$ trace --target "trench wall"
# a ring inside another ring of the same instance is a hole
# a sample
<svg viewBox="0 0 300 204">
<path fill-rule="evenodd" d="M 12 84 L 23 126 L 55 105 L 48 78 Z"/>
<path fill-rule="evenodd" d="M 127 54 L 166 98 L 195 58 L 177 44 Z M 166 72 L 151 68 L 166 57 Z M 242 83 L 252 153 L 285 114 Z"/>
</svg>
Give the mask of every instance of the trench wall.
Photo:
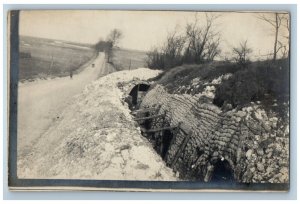
<svg viewBox="0 0 300 204">
<path fill-rule="evenodd" d="M 214 171 L 214 164 L 220 160 L 224 160 L 228 161 L 233 172 L 234 178 L 237 182 L 283 183 L 289 180 L 288 171 L 288 147 L 289 143 L 288 139 L 289 135 L 286 134 L 273 123 L 265 123 L 252 116 L 254 112 L 238 111 L 234 110 L 227 112 L 222 112 L 220 108 L 210 103 L 201 102 L 199 98 L 189 95 L 180 95 L 167 93 L 163 86 L 155 85 L 147 94 L 144 98 L 141 104 L 141 108 L 144 108 L 161 105 L 158 114 L 165 114 L 165 117 L 152 120 L 148 128 L 158 128 L 164 126 L 175 126 L 180 124 L 180 128 L 173 131 L 173 138 L 164 159 L 169 166 L 170 166 L 181 144 L 186 136 L 190 134 L 190 138 L 175 164 L 171 166 L 174 171 L 178 172 L 182 179 L 189 179 L 205 181 L 209 181 Z M 156 150 L 159 152 L 162 141 L 162 136 L 160 132 L 147 136 L 152 142 Z"/>
</svg>

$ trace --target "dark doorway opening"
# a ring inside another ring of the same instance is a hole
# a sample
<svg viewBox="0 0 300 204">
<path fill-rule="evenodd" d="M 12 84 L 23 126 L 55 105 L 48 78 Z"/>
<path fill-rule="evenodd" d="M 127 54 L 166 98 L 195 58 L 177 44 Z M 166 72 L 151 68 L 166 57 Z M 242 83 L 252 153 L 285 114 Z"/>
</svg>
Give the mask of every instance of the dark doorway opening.
<svg viewBox="0 0 300 204">
<path fill-rule="evenodd" d="M 234 178 L 233 171 L 230 164 L 227 160 L 223 160 L 219 159 L 214 166 L 214 169 L 213 174 L 211 178 L 211 182 L 226 183 L 232 183 L 234 182 Z"/>
<path fill-rule="evenodd" d="M 141 102 L 143 97 L 144 97 L 146 92 L 147 92 L 150 87 L 150 85 L 148 84 L 139 84 L 135 85 L 132 89 L 129 94 L 131 96 L 132 100 L 131 105 L 133 106 L 130 108 L 134 108 L 134 109 L 138 108 Z"/>
<path fill-rule="evenodd" d="M 171 130 L 164 130 L 162 133 L 162 138 L 161 151 L 161 155 L 164 160 L 166 156 L 168 151 L 171 144 L 171 142 L 173 138 L 173 134 Z"/>
</svg>

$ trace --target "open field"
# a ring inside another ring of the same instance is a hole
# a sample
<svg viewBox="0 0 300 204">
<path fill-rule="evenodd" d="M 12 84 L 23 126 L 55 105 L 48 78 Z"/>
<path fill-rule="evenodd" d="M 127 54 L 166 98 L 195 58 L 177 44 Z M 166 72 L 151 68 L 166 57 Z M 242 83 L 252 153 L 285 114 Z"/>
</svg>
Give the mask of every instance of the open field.
<svg viewBox="0 0 300 204">
<path fill-rule="evenodd" d="M 112 61 L 114 65 L 114 67 L 118 70 L 127 70 L 140 68 L 146 66 L 145 62 L 146 56 L 146 52 L 136 50 L 118 49 L 113 49 L 113 56 Z"/>
<path fill-rule="evenodd" d="M 30 81 L 36 78 L 60 77 L 69 75 L 71 69 L 73 72 L 80 71 L 78 68 L 96 56 L 95 51 L 88 46 L 90 45 L 79 44 L 62 41 L 53 40 L 21 36 L 20 39 L 19 50 L 20 48 L 19 69 L 19 81 L 28 80 Z"/>
</svg>

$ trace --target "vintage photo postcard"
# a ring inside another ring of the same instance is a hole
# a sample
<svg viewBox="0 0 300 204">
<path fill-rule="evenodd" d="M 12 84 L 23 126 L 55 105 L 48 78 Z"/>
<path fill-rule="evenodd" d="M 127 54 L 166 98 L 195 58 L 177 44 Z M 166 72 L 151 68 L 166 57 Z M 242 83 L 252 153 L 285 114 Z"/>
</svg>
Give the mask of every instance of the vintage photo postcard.
<svg viewBox="0 0 300 204">
<path fill-rule="evenodd" d="M 235 12 L 173 11 L 62 10 L 21 10 L 10 12 L 8 16 L 9 72 L 9 185 L 11 190 L 78 189 L 153 191 L 158 190 L 190 191 L 205 190 L 288 191 L 290 176 L 289 142 L 290 138 L 289 118 L 290 96 L 290 13 L 283 11 Z"/>
</svg>

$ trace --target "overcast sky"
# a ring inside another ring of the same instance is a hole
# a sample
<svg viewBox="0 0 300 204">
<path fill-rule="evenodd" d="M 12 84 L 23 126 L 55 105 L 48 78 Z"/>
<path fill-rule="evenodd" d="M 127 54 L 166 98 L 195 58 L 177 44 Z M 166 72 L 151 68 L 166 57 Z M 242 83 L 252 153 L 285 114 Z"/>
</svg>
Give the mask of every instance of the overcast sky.
<svg viewBox="0 0 300 204">
<path fill-rule="evenodd" d="M 183 30 L 187 22 L 192 22 L 195 18 L 195 12 L 153 11 L 95 11 L 91 10 L 81 11 L 70 11 L 22 11 L 20 17 L 20 35 L 24 35 L 86 43 L 96 43 L 100 38 L 105 39 L 109 32 L 114 28 L 120 29 L 123 33 L 123 38 L 120 42 L 119 46 L 124 48 L 142 50 L 148 50 L 152 47 L 163 42 L 169 32 L 173 31 L 176 27 L 178 31 Z M 215 29 L 221 32 L 221 47 L 223 54 L 232 50 L 232 47 L 238 45 L 240 41 L 248 40 L 248 45 L 254 50 L 253 55 L 266 54 L 272 52 L 274 39 L 271 31 L 271 27 L 265 22 L 258 19 L 256 13 L 235 13 L 223 12 L 220 18 L 217 20 Z M 204 23 L 204 14 L 199 12 L 198 16 L 200 20 L 199 23 Z"/>
</svg>

